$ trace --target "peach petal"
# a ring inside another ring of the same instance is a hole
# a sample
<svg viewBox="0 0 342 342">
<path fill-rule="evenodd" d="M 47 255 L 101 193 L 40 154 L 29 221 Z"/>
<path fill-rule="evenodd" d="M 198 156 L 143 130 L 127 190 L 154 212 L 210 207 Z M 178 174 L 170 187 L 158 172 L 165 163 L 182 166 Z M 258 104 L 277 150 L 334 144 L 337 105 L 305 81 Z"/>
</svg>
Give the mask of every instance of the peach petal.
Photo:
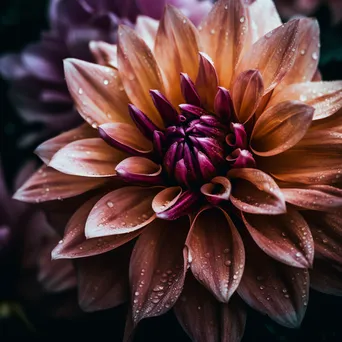
<svg viewBox="0 0 342 342">
<path fill-rule="evenodd" d="M 153 51 L 159 24 L 159 21 L 153 19 L 147 16 L 143 16 L 141 15 L 137 17 L 137 18 L 135 26 L 135 30 L 139 35 L 145 42 L 150 49 L 152 51 Z"/>
<path fill-rule="evenodd" d="M 161 213 L 167 210 L 173 206 L 178 200 L 182 193 L 182 188 L 178 186 L 174 186 L 176 187 L 171 187 L 164 189 L 156 195 L 154 199 L 153 198 L 152 207 L 155 213 Z"/>
<path fill-rule="evenodd" d="M 117 45 L 104 42 L 100 41 L 91 41 L 89 44 L 89 48 L 92 53 L 97 64 L 117 69 L 118 67 L 117 54 Z"/>
</svg>

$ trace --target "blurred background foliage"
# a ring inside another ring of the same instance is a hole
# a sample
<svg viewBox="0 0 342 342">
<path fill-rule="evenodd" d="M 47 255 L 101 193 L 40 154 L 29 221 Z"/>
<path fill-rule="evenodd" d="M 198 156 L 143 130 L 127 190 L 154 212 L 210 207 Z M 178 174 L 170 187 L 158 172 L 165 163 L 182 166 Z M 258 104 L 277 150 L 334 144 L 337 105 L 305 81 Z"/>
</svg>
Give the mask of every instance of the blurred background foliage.
<svg viewBox="0 0 342 342">
<path fill-rule="evenodd" d="M 88 316 L 92 324 L 86 324 L 84 320 L 47 322 L 43 317 L 36 317 L 34 308 L 26 309 L 25 313 L 15 304 L 6 303 L 5 307 L 1 307 L 0 314 L 0 341 L 11 341 L 24 336 L 29 340 L 43 337 L 58 338 L 96 338 L 97 340 L 111 336 L 110 341 L 120 341 L 124 327 L 125 311 L 122 307 L 98 314 Z M 282 328 L 266 318 L 251 312 L 247 321 L 247 327 L 243 342 L 260 341 L 281 341 L 342 342 L 342 326 L 341 321 L 342 299 L 317 293 L 312 291 L 306 317 L 300 329 L 292 330 Z M 38 40 L 42 31 L 48 27 L 46 16 L 48 0 L 0 0 L 0 54 L 19 51 L 28 43 Z M 19 147 L 18 142 L 23 134 L 29 133 L 32 127 L 24 124 L 18 117 L 7 97 L 8 86 L 4 80 L 0 79 L 0 153 L 4 168 L 7 182 L 11 184 L 15 174 L 28 158 L 32 158 L 32 150 Z M 315 15 L 319 21 L 321 29 L 321 52 L 320 69 L 325 80 L 342 79 L 342 23 L 332 26 L 329 8 L 323 3 Z M 136 337 L 136 341 L 189 341 L 172 314 L 168 313 L 162 317 L 142 322 Z M 0 281 L 6 275 L 0 273 Z"/>
</svg>

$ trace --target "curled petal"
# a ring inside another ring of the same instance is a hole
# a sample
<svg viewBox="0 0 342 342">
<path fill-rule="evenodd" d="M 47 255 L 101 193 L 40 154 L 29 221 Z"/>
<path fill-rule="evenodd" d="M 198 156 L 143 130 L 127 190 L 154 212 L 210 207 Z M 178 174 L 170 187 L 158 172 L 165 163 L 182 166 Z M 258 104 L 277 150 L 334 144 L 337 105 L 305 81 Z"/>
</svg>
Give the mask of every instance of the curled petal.
<svg viewBox="0 0 342 342">
<path fill-rule="evenodd" d="M 235 67 L 238 61 L 246 39 L 245 31 L 247 27 L 247 21 L 246 10 L 241 1 L 229 0 L 221 0 L 216 3 L 206 19 L 201 24 L 199 28 L 200 32 L 200 39 L 203 51 L 211 57 L 215 66 L 219 80 L 219 84 L 229 89 L 234 72 Z"/>
<path fill-rule="evenodd" d="M 246 237 L 244 240 L 246 255 L 246 261 L 244 273 L 238 289 L 238 293 L 246 303 L 256 310 L 267 315 L 276 322 L 286 327 L 298 327 L 301 323 L 305 313 L 308 301 L 309 291 L 309 274 L 307 269 L 301 269 L 281 264 L 269 257 L 256 246 L 255 243 Z"/>
<path fill-rule="evenodd" d="M 87 312 L 103 310 L 117 306 L 125 302 L 128 298 L 128 269 L 130 253 L 131 249 L 125 246 L 104 254 L 75 260 L 78 273 L 78 298 L 80 307 Z"/>
<path fill-rule="evenodd" d="M 268 104 L 268 107 L 272 106 L 280 102 L 287 101 L 301 101 L 315 109 L 313 120 L 318 120 L 326 118 L 336 113 L 342 106 L 342 81 L 332 81 L 328 82 L 309 82 L 293 84 L 287 86 L 273 96 Z"/>
<path fill-rule="evenodd" d="M 182 193 L 182 188 L 178 186 L 174 186 L 176 187 L 170 187 L 163 190 L 156 195 L 153 200 L 152 205 L 153 210 L 157 213 L 160 213 L 172 207 L 178 200 Z"/>
<path fill-rule="evenodd" d="M 161 166 L 156 164 L 152 161 L 146 158 L 140 157 L 130 157 L 125 159 L 116 166 L 116 170 L 119 177 L 125 181 L 132 183 L 155 185 L 163 184 L 163 179 L 161 174 L 162 170 Z"/>
<path fill-rule="evenodd" d="M 198 94 L 194 84 L 187 73 L 182 73 L 180 74 L 181 78 L 181 89 L 183 97 L 188 104 L 200 107 L 201 105 L 199 94 Z"/>
<path fill-rule="evenodd" d="M 300 208 L 319 211 L 335 211 L 342 208 L 342 190 L 332 186 L 324 185 L 318 185 L 314 186 L 311 186 L 307 188 L 286 188 L 282 189 L 286 202 L 290 203 Z"/>
<path fill-rule="evenodd" d="M 139 238 L 132 253 L 130 264 L 130 281 L 132 297 L 133 321 L 135 325 L 143 318 L 151 317 L 160 315 L 168 311 L 174 304 L 181 292 L 184 282 L 187 266 L 187 261 L 183 254 L 184 243 L 189 226 L 189 220 L 186 216 L 174 222 L 167 222 L 157 219 L 147 227 Z"/>
<path fill-rule="evenodd" d="M 247 143 L 248 145 L 247 138 L 247 134 L 243 125 L 238 123 L 231 123 L 230 127 L 232 132 L 233 133 L 228 134 L 226 138 L 226 142 L 230 147 L 235 149 L 238 148 L 243 149 L 247 148 Z"/>
<path fill-rule="evenodd" d="M 270 176 L 260 170 L 248 168 L 244 168 L 242 169 L 233 169 L 228 172 L 227 176 L 230 180 L 232 184 L 232 190 L 230 198 L 232 203 L 241 211 L 253 214 L 278 215 L 286 212 L 286 206 L 284 196 L 276 183 Z"/>
<path fill-rule="evenodd" d="M 156 124 L 162 127 L 163 123 L 159 114 L 154 106 L 149 94 L 149 89 L 158 89 L 163 91 L 164 87 L 159 68 L 151 51 L 143 40 L 137 36 L 133 29 L 132 29 L 127 26 L 119 26 L 119 36 L 118 55 L 119 71 L 127 94 L 131 101 L 140 109 L 149 116 L 150 119 Z"/>
<path fill-rule="evenodd" d="M 133 155 L 146 155 L 151 153 L 153 147 L 151 142 L 143 136 L 141 132 L 137 128 L 127 124 L 123 123 L 108 123 L 100 126 L 98 130 L 101 137 L 110 145 L 118 149 Z"/>
<path fill-rule="evenodd" d="M 243 220 L 247 228 L 257 245 L 267 254 L 271 257 L 283 263 L 294 267 L 305 268 L 312 267 L 314 252 L 314 244 L 310 229 L 307 223 L 300 213 L 288 207 L 286 214 L 274 216 L 261 215 L 243 214 Z"/>
<path fill-rule="evenodd" d="M 218 90 L 215 98 L 214 107 L 216 115 L 218 115 L 221 119 L 225 121 L 229 121 L 233 113 L 233 104 L 231 96 L 228 90 L 222 87 L 218 87 Z"/>
<path fill-rule="evenodd" d="M 244 263 L 244 247 L 240 236 L 229 216 L 222 210 L 218 208 L 205 208 L 197 214 L 193 222 L 188 236 L 186 242 L 188 248 L 188 252 L 191 257 L 191 269 L 196 279 L 206 287 L 220 302 L 227 303 L 235 291 L 238 286 L 243 273 Z"/>
<path fill-rule="evenodd" d="M 90 213 L 86 222 L 85 233 L 86 238 L 93 238 L 133 232 L 147 225 L 155 219 L 155 215 L 151 204 L 154 197 L 160 190 L 160 187 L 145 188 L 141 187 L 129 186 L 112 191 L 100 199 L 93 208 Z"/>
<path fill-rule="evenodd" d="M 113 176 L 116 174 L 115 167 L 121 160 L 125 158 L 126 154 L 109 146 L 100 138 L 90 138 L 72 142 L 65 146 L 56 153 L 50 161 L 49 166 L 57 170 L 66 174 L 88 177 L 104 177 Z"/>
<path fill-rule="evenodd" d="M 51 254 L 53 259 L 70 259 L 88 257 L 105 253 L 116 248 L 117 248 L 138 236 L 141 232 L 139 230 L 131 233 L 116 235 L 105 237 L 86 239 L 85 234 L 85 227 L 88 216 L 94 206 L 100 198 L 100 196 L 96 196 L 91 199 L 81 206 L 70 219 L 67 224 L 63 238 L 54 249 Z"/>
<path fill-rule="evenodd" d="M 268 109 L 258 119 L 254 127 L 251 138 L 251 145 L 253 152 L 261 156 L 270 156 L 278 154 L 287 150 L 297 144 L 305 135 L 311 124 L 314 113 L 314 108 L 296 101 L 285 101 L 287 102 L 282 102 Z"/>
<path fill-rule="evenodd" d="M 155 54 L 157 61 L 164 73 L 167 89 L 166 93 L 168 98 L 174 106 L 178 106 L 179 104 L 184 102 L 179 84 L 179 76 L 181 72 L 189 74 L 190 79 L 195 80 L 197 75 L 199 62 L 198 59 L 197 33 L 196 29 L 189 19 L 182 14 L 179 10 L 169 5 L 167 5 L 160 23 L 156 38 L 155 49 Z"/>
<path fill-rule="evenodd" d="M 105 66 L 111 67 L 116 69 L 118 68 L 117 53 L 117 45 L 111 44 L 101 41 L 91 41 L 89 44 L 89 48 L 93 55 L 98 65 L 99 64 Z"/>
<path fill-rule="evenodd" d="M 182 294 L 174 307 L 175 314 L 180 324 L 192 340 L 198 342 L 219 341 L 240 342 L 243 336 L 246 320 L 246 313 L 242 301 L 237 297 L 232 297 L 228 304 L 219 303 L 206 289 L 197 282 L 191 274 L 188 274 Z"/>
<path fill-rule="evenodd" d="M 137 18 L 135 25 L 135 30 L 139 35 L 145 42 L 152 52 L 153 51 L 157 32 L 159 24 L 159 22 L 147 16 L 139 15 Z"/>
<path fill-rule="evenodd" d="M 248 70 L 243 72 L 238 76 L 233 85 L 232 94 L 232 98 L 234 105 L 236 115 L 240 122 L 243 123 L 247 122 L 255 112 L 259 105 L 263 95 L 264 91 L 263 81 L 260 72 L 257 70 Z"/>
<path fill-rule="evenodd" d="M 201 192 L 205 195 L 207 200 L 211 203 L 216 205 L 222 201 L 227 201 L 229 198 L 231 190 L 231 184 L 229 180 L 225 177 L 217 176 L 219 177 L 215 177 L 209 182 L 211 183 L 204 184 L 201 188 Z"/>
<path fill-rule="evenodd" d="M 127 96 L 123 89 L 122 83 L 117 71 L 111 68 L 74 59 L 67 59 L 64 63 L 66 81 L 70 92 L 76 104 L 77 109 L 85 120 L 91 125 L 96 128 L 98 125 L 109 122 L 121 122 L 132 123 L 128 113 L 127 105 L 129 101 Z"/>
<path fill-rule="evenodd" d="M 43 166 L 26 181 L 16 192 L 13 197 L 15 199 L 26 202 L 35 203 L 67 198 L 76 196 L 94 188 L 98 187 L 105 183 L 108 180 L 104 178 L 95 178 L 81 177 L 69 175 L 59 172 L 52 168 Z"/>
<path fill-rule="evenodd" d="M 97 131 L 88 125 L 86 124 L 81 125 L 81 126 L 61 134 L 53 138 L 48 140 L 41 144 L 36 148 L 35 152 L 39 157 L 45 164 L 49 164 L 50 161 L 56 152 L 71 142 L 78 140 L 97 137 Z"/>
<path fill-rule="evenodd" d="M 218 77 L 214 66 L 212 61 L 211 61 L 210 57 L 203 53 L 199 53 L 200 61 L 199 69 L 196 81 L 196 89 L 200 99 L 200 103 L 202 103 L 205 108 L 212 111 L 214 108 L 214 102 L 217 91 L 218 83 Z"/>
<path fill-rule="evenodd" d="M 235 150 L 225 158 L 230 164 L 231 162 L 231 168 L 254 168 L 256 165 L 255 161 L 252 154 L 247 150 L 242 150 L 239 148 Z"/>
<path fill-rule="evenodd" d="M 297 37 L 299 20 L 293 20 L 269 32 L 255 43 L 252 46 L 242 58 L 239 63 L 236 70 L 237 77 L 241 72 L 252 69 L 258 69 L 261 75 L 264 83 L 264 90 L 265 94 L 272 90 L 282 79 L 291 68 L 295 59 L 295 54 L 297 43 Z"/>
</svg>

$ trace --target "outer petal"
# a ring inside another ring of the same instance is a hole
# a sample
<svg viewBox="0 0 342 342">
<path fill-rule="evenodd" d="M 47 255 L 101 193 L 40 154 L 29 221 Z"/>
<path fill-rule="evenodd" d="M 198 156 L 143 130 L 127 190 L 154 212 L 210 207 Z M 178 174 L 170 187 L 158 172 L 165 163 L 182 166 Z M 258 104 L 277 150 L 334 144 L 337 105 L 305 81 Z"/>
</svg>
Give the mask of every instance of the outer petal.
<svg viewBox="0 0 342 342">
<path fill-rule="evenodd" d="M 103 310 L 117 306 L 125 302 L 128 298 L 128 267 L 131 248 L 125 246 L 110 252 L 100 255 L 87 258 L 77 259 L 76 266 L 78 273 L 78 297 L 80 307 L 85 311 L 92 311 Z"/>
<path fill-rule="evenodd" d="M 227 303 L 238 286 L 243 273 L 244 265 L 244 247 L 240 236 L 229 216 L 223 210 L 216 208 L 204 208 L 195 218 L 186 241 L 188 252 L 191 257 L 191 269 L 197 280 L 201 283 L 221 302 Z"/>
<path fill-rule="evenodd" d="M 247 20 L 246 11 L 240 0 L 219 0 L 213 7 L 207 18 L 201 24 L 199 28 L 201 44 L 204 52 L 208 54 L 212 59 L 218 75 L 220 85 L 229 89 L 236 65 L 238 61 L 246 39 Z"/>
<path fill-rule="evenodd" d="M 192 340 L 198 342 L 239 342 L 242 338 L 245 326 L 246 318 L 246 313 L 243 304 L 239 298 L 233 297 L 228 304 L 221 304 L 203 287 L 189 274 L 186 279 L 185 285 L 181 296 L 174 308 L 177 319 Z"/>
<path fill-rule="evenodd" d="M 129 233 L 137 230 L 147 225 L 155 219 L 155 215 L 151 204 L 154 197 L 160 190 L 160 187 L 146 188 L 130 186 L 118 189 L 111 192 L 105 196 L 94 206 L 89 215 L 86 223 L 85 234 L 87 238 L 92 238 L 112 235 Z"/>
<path fill-rule="evenodd" d="M 163 71 L 163 76 L 165 77 L 167 98 L 171 101 L 174 106 L 184 102 L 181 92 L 179 76 L 180 72 L 187 73 L 191 80 L 195 80 L 197 75 L 199 63 L 198 58 L 197 33 L 196 29 L 190 21 L 180 11 L 169 5 L 167 5 L 163 16 L 160 23 L 156 39 L 155 54 L 157 61 Z"/>
<path fill-rule="evenodd" d="M 282 102 L 266 110 L 258 119 L 254 127 L 251 138 L 251 147 L 254 153 L 261 156 L 271 156 L 281 153 L 295 145 L 303 138 L 311 124 L 314 113 L 314 108 L 301 103 L 297 101 L 285 101 L 287 102 Z"/>
<path fill-rule="evenodd" d="M 307 269 L 300 269 L 281 264 L 270 258 L 265 254 L 251 241 L 244 238 L 246 254 L 246 262 L 245 269 L 238 291 L 243 300 L 252 307 L 262 313 L 267 315 L 276 322 L 287 327 L 297 327 L 300 325 L 305 313 L 309 294 L 309 275 Z"/>
<path fill-rule="evenodd" d="M 298 47 L 296 51 L 296 55 L 295 60 L 293 66 L 286 75 L 281 82 L 277 90 L 282 88 L 287 85 L 300 82 L 306 82 L 311 81 L 316 71 L 318 66 L 319 56 L 319 38 L 320 34 L 319 27 L 317 20 L 306 18 L 302 18 L 299 23 L 298 32 Z"/>
<path fill-rule="evenodd" d="M 156 220 L 148 226 L 138 240 L 133 251 L 130 263 L 130 281 L 132 297 L 133 315 L 134 324 L 137 324 L 141 319 L 161 315 L 170 309 L 174 304 L 181 292 L 184 282 L 187 265 L 186 254 L 183 258 L 183 249 L 185 240 L 189 225 L 189 221 L 187 216 L 176 221 L 169 222 Z"/>
<path fill-rule="evenodd" d="M 311 282 L 310 283 L 312 288 L 320 292 L 336 296 L 342 296 L 342 269 L 341 267 L 330 262 L 322 259 L 316 259 L 314 264 L 314 268 L 310 272 L 310 278 Z"/>
<path fill-rule="evenodd" d="M 145 42 L 152 52 L 154 47 L 156 36 L 158 30 L 159 22 L 147 16 L 138 16 L 136 22 L 135 26 L 135 30 L 139 35 Z"/>
<path fill-rule="evenodd" d="M 315 186 L 311 186 L 307 188 L 286 188 L 282 189 L 286 202 L 290 203 L 300 208 L 319 211 L 337 211 L 338 209 L 342 209 L 342 190 L 332 186 L 324 185 L 317 185 Z"/>
<path fill-rule="evenodd" d="M 100 126 L 99 129 L 100 136 L 110 145 L 131 154 L 144 155 L 151 153 L 153 147 L 151 142 L 143 136 L 139 129 L 134 126 L 129 125 L 124 123 L 108 123 Z"/>
<path fill-rule="evenodd" d="M 227 176 L 230 180 L 232 184 L 232 190 L 230 198 L 232 202 L 236 207 L 244 212 L 255 214 L 278 215 L 286 212 L 286 207 L 284 197 L 275 181 L 269 176 L 260 170 L 244 168 L 245 169 L 233 169 L 228 172 Z"/>
<path fill-rule="evenodd" d="M 65 229 L 64 237 L 63 238 L 54 249 L 51 254 L 53 259 L 70 259 L 93 256 L 95 255 L 102 254 L 125 244 L 129 241 L 138 236 L 141 232 L 140 230 L 130 233 L 117 235 L 90 239 L 86 239 L 85 234 L 85 227 L 88 216 L 94 206 L 100 198 L 100 196 L 96 196 L 91 199 L 81 206 L 70 219 Z"/>
<path fill-rule="evenodd" d="M 126 157 L 126 154 L 109 146 L 100 138 L 91 138 L 76 141 L 68 144 L 57 152 L 50 161 L 49 166 L 57 170 L 66 174 L 88 177 L 104 177 L 113 176 L 116 174 L 115 167 L 120 161 Z"/>
<path fill-rule="evenodd" d="M 258 69 L 264 82 L 265 93 L 267 93 L 275 87 L 292 67 L 295 57 L 295 50 L 297 42 L 296 37 L 297 36 L 299 20 L 293 20 L 268 33 L 253 44 L 248 53 L 245 54 L 240 61 L 237 67 L 236 76 L 238 76 L 241 72 L 252 69 Z"/>
<path fill-rule="evenodd" d="M 111 67 L 116 69 L 118 68 L 117 53 L 117 45 L 111 44 L 105 43 L 107 42 L 97 41 L 91 41 L 89 44 L 89 48 L 91 51 L 98 65 L 99 64 L 105 66 Z"/>
<path fill-rule="evenodd" d="M 269 107 L 280 102 L 292 100 L 298 100 L 307 104 L 315 109 L 313 120 L 319 120 L 330 116 L 338 111 L 342 106 L 342 81 L 332 81 L 328 82 L 310 82 L 293 84 L 284 88 L 273 96 L 268 104 Z"/>
<path fill-rule="evenodd" d="M 291 208 L 287 208 L 287 214 L 274 216 L 243 214 L 243 219 L 246 227 L 256 243 L 264 252 L 274 259 L 291 266 L 302 268 L 307 268 L 312 266 L 314 254 L 314 244 L 310 229 L 307 223 L 299 213 Z"/>
<path fill-rule="evenodd" d="M 64 63 L 65 73 L 67 84 L 70 92 L 76 104 L 77 109 L 86 121 L 94 127 L 107 122 L 121 122 L 132 123 L 131 119 L 128 114 L 128 104 L 129 100 L 125 92 L 117 71 L 111 68 L 82 61 L 74 59 L 67 59 Z"/>
<path fill-rule="evenodd" d="M 264 90 L 262 78 L 260 72 L 257 70 L 248 70 L 241 73 L 234 82 L 232 94 L 233 104 L 234 102 L 235 113 L 237 117 L 241 123 L 245 123 L 255 112 L 258 107 L 262 97 Z"/>
<path fill-rule="evenodd" d="M 97 131 L 88 125 L 84 124 L 76 128 L 61 134 L 58 136 L 48 140 L 41 144 L 36 148 L 35 152 L 45 164 L 49 164 L 50 161 L 56 152 L 62 148 L 66 145 L 74 141 L 84 139 L 97 137 Z"/>
<path fill-rule="evenodd" d="M 104 178 L 89 178 L 67 175 L 57 171 L 49 167 L 43 166 L 22 186 L 17 190 L 13 197 L 18 200 L 22 201 L 35 203 L 67 198 L 76 196 L 94 188 L 98 187 L 108 180 Z"/>
<path fill-rule="evenodd" d="M 163 127 L 163 123 L 159 114 L 154 105 L 149 93 L 149 89 L 157 89 L 163 92 L 164 88 L 159 68 L 151 51 L 143 40 L 137 36 L 133 29 L 132 29 L 127 26 L 120 26 L 119 31 L 118 59 L 120 75 L 127 94 L 131 101 L 141 110 L 156 124 L 161 127 Z"/>
</svg>

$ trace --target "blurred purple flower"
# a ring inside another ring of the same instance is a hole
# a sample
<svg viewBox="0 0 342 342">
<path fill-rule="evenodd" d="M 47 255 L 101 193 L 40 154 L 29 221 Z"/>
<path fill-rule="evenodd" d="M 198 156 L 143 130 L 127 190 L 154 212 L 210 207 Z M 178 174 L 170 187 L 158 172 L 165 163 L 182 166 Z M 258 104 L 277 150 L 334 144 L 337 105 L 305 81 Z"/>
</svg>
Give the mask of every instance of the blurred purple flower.
<svg viewBox="0 0 342 342">
<path fill-rule="evenodd" d="M 43 124 L 44 129 L 30 137 L 35 141 L 24 140 L 27 145 L 73 127 L 80 123 L 80 116 L 76 113 L 65 83 L 62 62 L 64 58 L 73 57 L 89 61 L 93 60 L 89 47 L 89 41 L 103 41 L 114 44 L 117 40 L 117 28 L 122 23 L 132 25 L 136 20 L 138 15 L 142 14 L 157 19 L 161 16 L 165 4 L 169 3 L 179 8 L 197 24 L 210 9 L 211 1 L 185 0 L 80 0 L 51 0 L 49 10 L 50 31 L 43 33 L 40 41 L 29 45 L 19 54 L 10 54 L 3 56 L 0 60 L 0 74 L 11 83 L 10 92 L 10 97 L 19 114 L 26 122 Z"/>
</svg>

